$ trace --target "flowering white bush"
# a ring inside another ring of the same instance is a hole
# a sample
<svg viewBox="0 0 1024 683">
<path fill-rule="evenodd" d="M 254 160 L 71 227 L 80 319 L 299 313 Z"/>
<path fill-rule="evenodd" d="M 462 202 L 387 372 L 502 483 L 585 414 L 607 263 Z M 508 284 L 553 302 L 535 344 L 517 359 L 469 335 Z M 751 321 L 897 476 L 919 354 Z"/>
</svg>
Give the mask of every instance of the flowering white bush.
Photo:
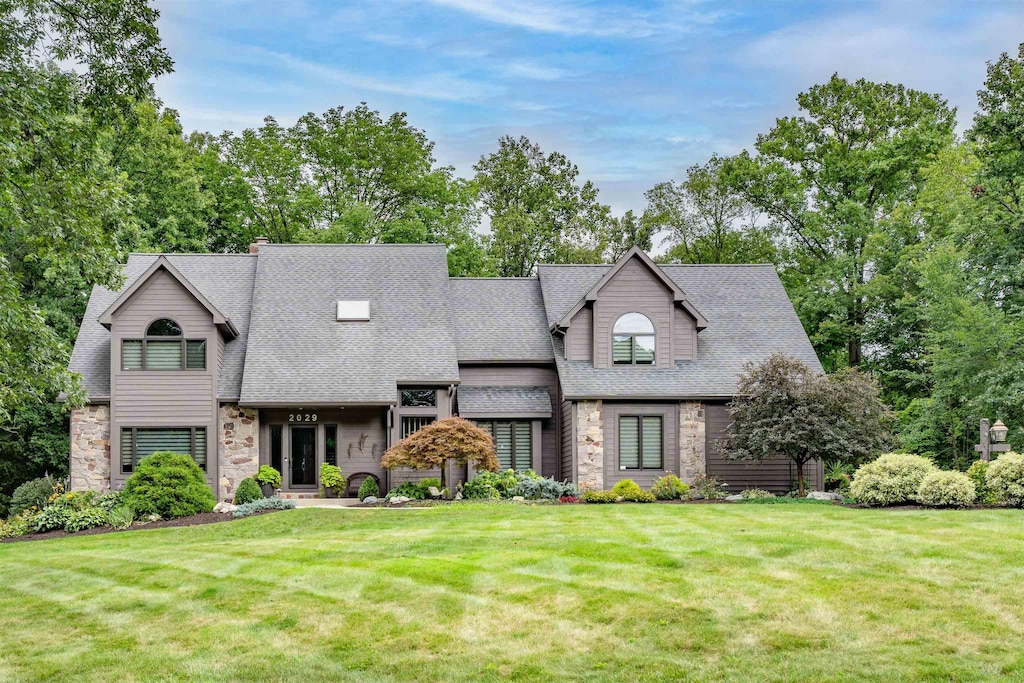
<svg viewBox="0 0 1024 683">
<path fill-rule="evenodd" d="M 1012 451 L 1003 454 L 988 467 L 986 475 L 989 491 L 998 499 L 1004 500 L 1009 504 L 1016 507 L 1024 507 L 1024 455 Z"/>
<path fill-rule="evenodd" d="M 859 502 L 872 506 L 883 506 L 909 502 L 915 500 L 922 481 L 928 475 L 938 470 L 929 459 L 917 455 L 890 453 L 881 456 L 873 462 L 863 465 L 855 472 L 849 493 Z"/>
<path fill-rule="evenodd" d="M 974 483 L 966 474 L 956 471 L 937 471 L 926 475 L 922 481 L 917 494 L 917 501 L 923 505 L 934 507 L 962 507 L 974 504 L 976 497 L 976 488 Z"/>
</svg>

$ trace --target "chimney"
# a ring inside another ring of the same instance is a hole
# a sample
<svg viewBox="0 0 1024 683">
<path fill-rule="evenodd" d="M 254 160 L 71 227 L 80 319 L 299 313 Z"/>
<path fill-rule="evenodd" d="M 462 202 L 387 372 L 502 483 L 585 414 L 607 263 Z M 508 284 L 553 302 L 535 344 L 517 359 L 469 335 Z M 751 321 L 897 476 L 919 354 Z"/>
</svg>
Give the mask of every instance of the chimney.
<svg viewBox="0 0 1024 683">
<path fill-rule="evenodd" d="M 263 236 L 259 236 L 255 238 L 255 243 L 250 244 L 249 249 L 249 254 L 258 254 L 260 246 L 269 244 L 270 242 L 269 238 Z"/>
</svg>

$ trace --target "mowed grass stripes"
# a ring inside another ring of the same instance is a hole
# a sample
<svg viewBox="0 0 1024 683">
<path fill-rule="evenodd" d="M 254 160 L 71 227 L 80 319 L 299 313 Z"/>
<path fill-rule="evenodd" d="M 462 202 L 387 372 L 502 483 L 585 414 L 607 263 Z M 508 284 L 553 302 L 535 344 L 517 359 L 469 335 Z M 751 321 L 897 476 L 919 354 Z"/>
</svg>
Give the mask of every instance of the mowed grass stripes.
<svg viewBox="0 0 1024 683">
<path fill-rule="evenodd" d="M 1024 680 L 1024 513 L 1012 510 L 960 511 L 857 510 L 823 506 L 562 506 L 462 505 L 421 510 L 293 510 L 222 524 L 0 545 L 0 680 L 387 681 L 465 680 L 948 681 Z"/>
</svg>

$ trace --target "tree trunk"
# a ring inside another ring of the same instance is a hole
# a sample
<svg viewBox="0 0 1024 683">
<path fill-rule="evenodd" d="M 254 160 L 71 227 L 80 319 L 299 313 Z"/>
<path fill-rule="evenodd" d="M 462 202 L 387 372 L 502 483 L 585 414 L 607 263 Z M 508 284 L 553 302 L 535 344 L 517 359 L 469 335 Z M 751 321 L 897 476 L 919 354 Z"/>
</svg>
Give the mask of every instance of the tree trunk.
<svg viewBox="0 0 1024 683">
<path fill-rule="evenodd" d="M 800 462 L 797 465 L 798 493 L 800 497 L 804 497 L 806 495 L 805 490 L 805 481 L 803 469 L 804 463 Z"/>
</svg>

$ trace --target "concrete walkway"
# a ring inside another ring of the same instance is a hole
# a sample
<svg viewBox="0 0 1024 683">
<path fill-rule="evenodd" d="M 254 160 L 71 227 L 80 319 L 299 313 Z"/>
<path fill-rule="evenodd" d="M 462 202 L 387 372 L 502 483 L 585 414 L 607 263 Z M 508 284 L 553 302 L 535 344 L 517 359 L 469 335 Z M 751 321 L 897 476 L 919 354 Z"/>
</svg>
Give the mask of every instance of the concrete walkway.
<svg viewBox="0 0 1024 683">
<path fill-rule="evenodd" d="M 301 498 L 294 501 L 297 508 L 343 508 L 355 506 L 360 502 L 358 498 L 337 498 L 333 499 L 319 498 Z"/>
</svg>

